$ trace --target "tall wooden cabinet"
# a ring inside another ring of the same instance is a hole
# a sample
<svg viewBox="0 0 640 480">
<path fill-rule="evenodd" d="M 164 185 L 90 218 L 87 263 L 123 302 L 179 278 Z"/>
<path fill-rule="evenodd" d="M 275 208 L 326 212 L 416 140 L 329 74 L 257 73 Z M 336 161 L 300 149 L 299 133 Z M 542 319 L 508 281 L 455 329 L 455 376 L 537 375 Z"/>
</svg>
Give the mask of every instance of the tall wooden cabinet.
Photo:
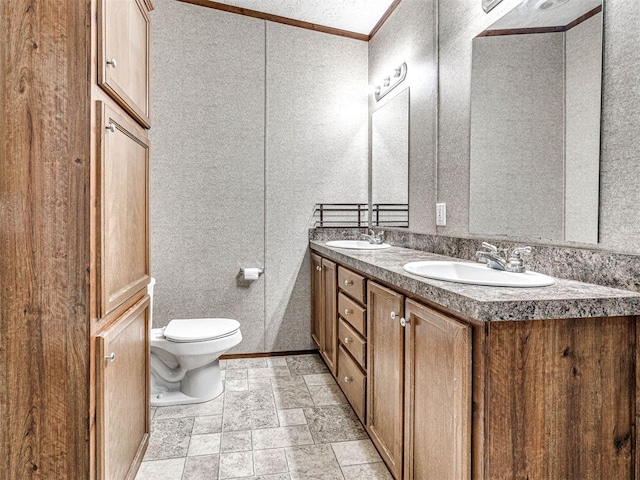
<svg viewBox="0 0 640 480">
<path fill-rule="evenodd" d="M 320 352 L 331 371 L 335 375 L 337 371 L 337 360 L 338 354 L 337 333 L 336 297 L 337 267 L 335 263 L 323 258 L 317 257 L 311 262 L 314 269 L 313 276 L 313 289 L 316 295 L 312 322 L 313 326 L 312 336 L 318 345 Z"/>
<path fill-rule="evenodd" d="M 117 479 L 134 478 L 149 438 L 149 319 L 146 286 L 149 280 L 148 172 L 149 168 L 149 11 L 153 8 L 149 0 L 91 0 L 87 2 L 55 2 L 40 0 L 2 2 L 0 17 L 0 317 L 0 478 Z"/>
</svg>

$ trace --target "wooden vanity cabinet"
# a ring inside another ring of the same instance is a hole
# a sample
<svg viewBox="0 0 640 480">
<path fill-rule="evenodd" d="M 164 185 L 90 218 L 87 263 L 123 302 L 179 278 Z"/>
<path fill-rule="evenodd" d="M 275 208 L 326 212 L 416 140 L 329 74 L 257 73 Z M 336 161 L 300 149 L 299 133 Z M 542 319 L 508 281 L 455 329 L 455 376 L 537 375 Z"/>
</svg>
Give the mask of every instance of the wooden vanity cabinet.
<svg viewBox="0 0 640 480">
<path fill-rule="evenodd" d="M 338 347 L 337 332 L 338 328 L 336 311 L 337 305 L 337 267 L 335 263 L 316 255 L 312 255 L 312 287 L 314 294 L 312 328 L 312 338 L 318 345 L 319 350 L 333 376 L 337 375 L 338 353 Z"/>
<path fill-rule="evenodd" d="M 150 126 L 149 112 L 150 46 L 150 25 L 149 12 L 152 8 L 148 0 L 98 0 L 98 83 L 111 97 L 145 128 Z"/>
</svg>

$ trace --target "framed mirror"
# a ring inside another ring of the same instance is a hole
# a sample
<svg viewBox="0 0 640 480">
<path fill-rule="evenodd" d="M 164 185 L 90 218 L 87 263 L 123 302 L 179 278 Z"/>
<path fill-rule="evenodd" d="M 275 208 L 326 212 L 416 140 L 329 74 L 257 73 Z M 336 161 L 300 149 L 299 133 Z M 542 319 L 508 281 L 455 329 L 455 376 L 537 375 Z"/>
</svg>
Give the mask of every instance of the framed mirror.
<svg viewBox="0 0 640 480">
<path fill-rule="evenodd" d="M 409 88 L 406 88 L 391 99 L 372 114 L 372 128 L 371 191 L 371 201 L 372 205 L 371 220 L 371 226 L 378 227 L 390 226 L 399 227 L 408 227 L 409 186 Z"/>
<path fill-rule="evenodd" d="M 469 225 L 470 233 L 497 236 L 567 242 L 598 243 L 598 221 L 602 56 L 602 0 L 529 0 L 520 3 L 473 40 L 471 99 L 470 212 Z"/>
</svg>

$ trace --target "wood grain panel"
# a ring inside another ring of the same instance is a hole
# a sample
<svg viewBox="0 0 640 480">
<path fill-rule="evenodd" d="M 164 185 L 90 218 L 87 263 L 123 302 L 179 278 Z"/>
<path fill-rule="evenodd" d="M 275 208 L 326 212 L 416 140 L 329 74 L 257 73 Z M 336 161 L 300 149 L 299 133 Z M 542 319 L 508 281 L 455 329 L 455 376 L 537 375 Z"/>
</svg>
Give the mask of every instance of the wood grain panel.
<svg viewBox="0 0 640 480">
<path fill-rule="evenodd" d="M 362 276 L 345 268 L 340 266 L 338 269 L 338 287 L 344 292 L 359 302 L 366 303 L 366 297 L 367 293 L 366 288 L 366 279 Z"/>
<path fill-rule="evenodd" d="M 517 322 L 496 322 L 490 324 L 487 432 L 487 479 L 579 479 L 584 480 L 633 478 L 632 456 L 635 386 L 635 322 L 633 317 L 556 320 Z"/>
<path fill-rule="evenodd" d="M 147 4 L 140 0 L 99 0 L 98 47 L 98 83 L 112 98 L 145 127 L 150 127 L 149 112 L 149 88 L 150 70 L 149 63 L 150 41 L 150 22 Z M 113 59 L 116 59 L 116 66 L 106 64 Z"/>
<path fill-rule="evenodd" d="M 368 370 L 367 395 L 367 418 L 366 427 L 374 443 L 395 479 L 402 479 L 403 463 L 404 397 L 404 330 L 398 319 L 403 315 L 403 296 L 369 280 L 368 285 L 368 338 L 367 366 Z M 393 311 L 396 319 L 390 318 Z"/>
<path fill-rule="evenodd" d="M 150 407 L 149 372 L 149 337 L 148 319 L 149 297 L 145 296 L 142 300 L 129 310 L 110 329 L 97 336 L 97 356 L 96 360 L 97 374 L 97 456 L 98 480 L 104 480 L 133 478 L 146 448 L 150 431 L 149 411 Z M 113 362 L 106 358 L 113 354 Z"/>
<path fill-rule="evenodd" d="M 0 479 L 44 478 L 71 479 L 88 476 L 89 468 L 89 296 L 88 270 L 89 262 L 89 91 L 87 86 L 89 50 L 89 7 L 87 2 L 56 2 L 37 0 L 13 0 L 0 2 L 0 446 Z"/>
<path fill-rule="evenodd" d="M 366 337 L 366 309 L 364 308 L 341 292 L 338 295 L 338 312 L 352 327 L 362 335 Z"/>
<path fill-rule="evenodd" d="M 405 335 L 405 413 L 405 480 L 435 479 L 442 480 L 464 480 L 470 478 L 471 468 L 471 328 L 413 301 L 407 299 L 405 314 L 408 322 Z"/>
<path fill-rule="evenodd" d="M 364 369 L 366 368 L 366 340 L 361 337 L 345 320 L 339 317 L 339 324 L 338 331 L 340 343 L 343 345 L 345 350 L 349 352 L 355 361 Z"/>
<path fill-rule="evenodd" d="M 323 339 L 321 352 L 330 370 L 334 376 L 337 374 L 338 339 L 337 334 L 337 290 L 336 286 L 337 278 L 337 267 L 335 263 L 323 258 L 322 261 L 322 288 L 323 308 L 322 312 L 323 330 Z"/>
<path fill-rule="evenodd" d="M 149 162 L 149 143 L 145 135 L 131 122 L 117 113 L 105 104 L 101 104 L 103 114 L 100 126 L 99 158 L 100 244 L 98 258 L 100 273 L 99 283 L 101 294 L 100 315 L 104 316 L 121 304 L 146 285 L 149 281 Z M 107 126 L 113 126 L 114 131 L 107 130 Z"/>
</svg>

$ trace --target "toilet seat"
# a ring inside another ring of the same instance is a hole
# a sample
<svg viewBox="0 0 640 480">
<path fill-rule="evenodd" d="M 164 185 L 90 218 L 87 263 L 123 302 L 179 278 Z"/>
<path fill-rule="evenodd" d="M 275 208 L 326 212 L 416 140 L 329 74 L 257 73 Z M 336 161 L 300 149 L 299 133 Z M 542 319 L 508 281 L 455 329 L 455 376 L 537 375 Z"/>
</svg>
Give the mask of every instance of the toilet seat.
<svg viewBox="0 0 640 480">
<path fill-rule="evenodd" d="M 165 338 L 170 341 L 179 343 L 202 342 L 213 340 L 230 336 L 239 331 L 240 325 L 237 320 L 224 318 L 202 318 L 200 319 L 177 319 L 171 320 L 165 328 L 163 333 Z"/>
</svg>

